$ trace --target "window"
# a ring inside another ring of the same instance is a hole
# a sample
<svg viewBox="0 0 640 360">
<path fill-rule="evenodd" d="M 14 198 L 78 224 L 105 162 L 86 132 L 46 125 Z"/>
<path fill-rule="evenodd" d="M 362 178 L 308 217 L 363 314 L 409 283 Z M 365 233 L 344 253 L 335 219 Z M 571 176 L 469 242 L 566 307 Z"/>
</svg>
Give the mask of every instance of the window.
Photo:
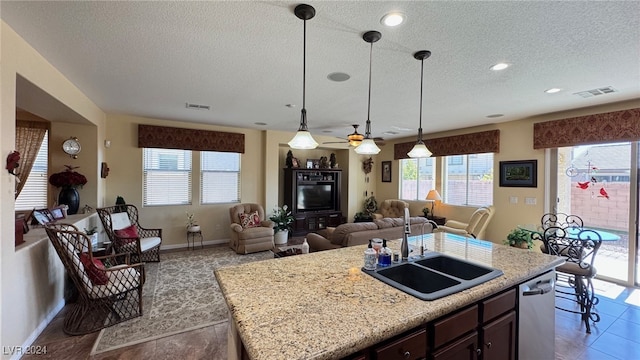
<svg viewBox="0 0 640 360">
<path fill-rule="evenodd" d="M 407 200 L 424 200 L 430 190 L 434 188 L 434 173 L 433 158 L 421 158 L 417 159 L 404 159 L 400 160 L 400 199 Z"/>
<path fill-rule="evenodd" d="M 201 204 L 232 203 L 240 201 L 240 153 L 201 151 Z"/>
<path fill-rule="evenodd" d="M 188 150 L 163 149 L 155 148 L 144 148 L 143 153 L 143 184 L 144 188 L 143 193 L 143 206 L 176 205 L 191 204 L 191 177 L 192 163 L 191 159 L 192 153 Z"/>
<path fill-rule="evenodd" d="M 493 201 L 493 153 L 485 153 L 483 154 L 459 155 L 445 157 L 445 161 L 443 189 L 443 198 L 445 203 L 456 205 L 467 205 L 474 206 L 491 205 Z"/>
<path fill-rule="evenodd" d="M 48 206 L 47 201 L 48 179 L 47 173 L 48 171 L 48 131 L 44 134 L 44 138 L 37 155 L 35 161 L 23 188 L 16 200 L 15 205 L 15 210 L 31 210 L 35 208 L 45 208 Z"/>
</svg>

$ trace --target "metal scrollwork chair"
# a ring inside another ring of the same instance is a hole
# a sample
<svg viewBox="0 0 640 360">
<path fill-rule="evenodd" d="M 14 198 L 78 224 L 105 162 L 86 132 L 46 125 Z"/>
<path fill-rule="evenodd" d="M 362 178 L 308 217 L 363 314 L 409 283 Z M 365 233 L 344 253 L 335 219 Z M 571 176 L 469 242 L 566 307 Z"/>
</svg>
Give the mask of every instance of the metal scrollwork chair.
<svg viewBox="0 0 640 360">
<path fill-rule="evenodd" d="M 548 253 L 554 255 L 564 257 L 566 262 L 556 268 L 557 276 L 556 297 L 576 302 L 579 307 L 571 309 L 556 305 L 559 310 L 580 314 L 582 321 L 584 321 L 587 333 L 591 333 L 590 321 L 596 322 L 600 321 L 600 317 L 593 307 L 598 303 L 598 299 L 595 295 L 592 279 L 598 274 L 593 262 L 602 242 L 601 236 L 595 231 L 551 226 L 544 230 L 543 241 Z"/>
<path fill-rule="evenodd" d="M 547 213 L 542 216 L 541 220 L 542 230 L 553 226 L 563 228 L 575 227 L 576 228 L 583 228 L 583 220 L 579 216 L 570 214 L 562 213 Z"/>
<path fill-rule="evenodd" d="M 129 204 L 123 204 L 114 206 L 101 208 L 96 209 L 100 219 L 107 234 L 114 247 L 116 253 L 130 253 L 132 262 L 160 262 L 160 257 L 159 253 L 162 240 L 162 229 L 150 229 L 142 227 L 139 223 L 138 218 L 138 210 L 136 206 Z"/>
<path fill-rule="evenodd" d="M 63 328 L 64 332 L 70 335 L 80 335 L 90 333 L 142 315 L 142 288 L 144 281 L 144 264 L 128 264 L 128 254 L 117 254 L 100 257 L 93 257 L 90 239 L 71 224 L 49 224 L 44 227 L 49 238 L 78 293 L 78 297 L 71 309 L 65 316 Z M 126 263 L 118 264 L 116 260 L 124 257 Z"/>
</svg>

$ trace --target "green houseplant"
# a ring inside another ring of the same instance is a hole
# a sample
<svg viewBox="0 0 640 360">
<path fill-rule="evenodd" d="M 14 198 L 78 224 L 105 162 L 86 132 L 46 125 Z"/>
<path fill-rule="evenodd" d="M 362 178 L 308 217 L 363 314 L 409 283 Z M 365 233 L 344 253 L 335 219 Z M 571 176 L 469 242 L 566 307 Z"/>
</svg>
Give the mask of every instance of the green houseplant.
<svg viewBox="0 0 640 360">
<path fill-rule="evenodd" d="M 532 249 L 533 247 L 533 241 L 531 237 L 531 233 L 525 230 L 517 228 L 512 230 L 508 235 L 504 243 L 505 245 L 509 245 L 513 247 L 517 247 L 521 248 Z"/>
<path fill-rule="evenodd" d="M 272 214 L 269 219 L 274 222 L 274 229 L 276 233 L 280 231 L 288 231 L 292 229 L 292 225 L 295 219 L 294 218 L 289 210 L 287 205 L 282 205 L 284 206 L 276 208 Z"/>
</svg>

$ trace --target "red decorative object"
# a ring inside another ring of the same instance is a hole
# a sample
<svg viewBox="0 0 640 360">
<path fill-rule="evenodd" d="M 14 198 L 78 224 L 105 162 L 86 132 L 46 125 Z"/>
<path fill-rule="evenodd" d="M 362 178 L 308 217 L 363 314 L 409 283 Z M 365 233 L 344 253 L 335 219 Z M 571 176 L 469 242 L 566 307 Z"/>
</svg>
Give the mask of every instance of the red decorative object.
<svg viewBox="0 0 640 360">
<path fill-rule="evenodd" d="M 15 169 L 19 167 L 20 153 L 17 151 L 13 151 L 8 155 L 7 160 L 6 168 L 10 174 L 17 176 L 18 174 L 19 173 L 15 173 Z"/>
<path fill-rule="evenodd" d="M 60 188 L 74 188 L 81 187 L 87 183 L 87 178 L 83 175 L 73 170 L 79 167 L 73 167 L 69 165 L 65 165 L 66 169 L 65 171 L 53 174 L 49 178 L 49 183 L 54 186 Z"/>
</svg>

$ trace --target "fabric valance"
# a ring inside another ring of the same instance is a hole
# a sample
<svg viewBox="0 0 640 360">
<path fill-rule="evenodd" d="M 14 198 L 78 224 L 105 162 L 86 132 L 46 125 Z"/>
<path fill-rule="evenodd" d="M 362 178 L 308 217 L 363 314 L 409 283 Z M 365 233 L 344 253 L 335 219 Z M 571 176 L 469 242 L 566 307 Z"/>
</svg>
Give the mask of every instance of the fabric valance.
<svg viewBox="0 0 640 360">
<path fill-rule="evenodd" d="M 444 156 L 499 152 L 500 146 L 500 130 L 490 130 L 487 131 L 458 135 L 428 139 L 424 140 L 426 146 L 432 152 L 433 156 Z M 407 154 L 415 144 L 415 140 L 411 142 L 401 143 L 394 145 L 394 160 L 409 158 Z"/>
<path fill-rule="evenodd" d="M 640 140 L 640 108 L 597 114 L 537 123 L 534 124 L 533 149 L 555 148 L 560 147 L 580 145 L 612 142 L 635 141 Z"/>
<path fill-rule="evenodd" d="M 157 148 L 210 151 L 245 153 L 245 135 L 241 133 L 235 133 L 170 127 L 166 127 L 138 124 L 138 147 L 143 148 Z"/>
</svg>

